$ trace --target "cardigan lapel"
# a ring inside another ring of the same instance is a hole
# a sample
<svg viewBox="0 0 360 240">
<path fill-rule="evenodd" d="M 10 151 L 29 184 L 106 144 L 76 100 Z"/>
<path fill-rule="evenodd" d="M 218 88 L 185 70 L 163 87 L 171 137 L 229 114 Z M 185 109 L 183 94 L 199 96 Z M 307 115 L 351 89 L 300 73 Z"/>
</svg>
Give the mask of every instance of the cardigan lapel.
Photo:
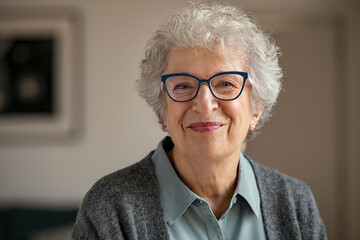
<svg viewBox="0 0 360 240">
<path fill-rule="evenodd" d="M 285 178 L 281 177 L 280 173 L 270 168 L 261 165 L 255 162 L 246 156 L 253 168 L 260 195 L 261 202 L 260 203 L 263 219 L 266 237 L 270 240 L 301 239 L 300 229 L 296 223 L 297 222 L 295 201 L 287 195 L 289 189 Z"/>
</svg>

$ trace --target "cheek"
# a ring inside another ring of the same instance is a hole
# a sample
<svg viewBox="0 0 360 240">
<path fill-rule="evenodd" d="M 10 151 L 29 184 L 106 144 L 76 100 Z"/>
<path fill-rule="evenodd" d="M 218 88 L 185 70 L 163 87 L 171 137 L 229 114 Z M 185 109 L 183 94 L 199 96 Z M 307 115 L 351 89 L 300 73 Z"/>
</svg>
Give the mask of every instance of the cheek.
<svg viewBox="0 0 360 240">
<path fill-rule="evenodd" d="M 251 108 L 247 102 L 241 101 L 233 101 L 229 102 L 224 102 L 223 106 L 223 110 L 228 117 L 230 118 L 231 122 L 231 127 L 239 130 L 242 129 L 247 129 L 250 123 L 252 114 Z M 243 99 L 238 99 L 241 100 Z"/>
<path fill-rule="evenodd" d="M 176 103 L 169 99 L 167 99 L 166 104 L 166 110 L 164 114 L 164 122 L 167 127 L 167 132 L 171 131 L 179 126 L 181 126 L 183 117 L 185 112 L 184 107 L 185 104 L 182 104 Z"/>
</svg>

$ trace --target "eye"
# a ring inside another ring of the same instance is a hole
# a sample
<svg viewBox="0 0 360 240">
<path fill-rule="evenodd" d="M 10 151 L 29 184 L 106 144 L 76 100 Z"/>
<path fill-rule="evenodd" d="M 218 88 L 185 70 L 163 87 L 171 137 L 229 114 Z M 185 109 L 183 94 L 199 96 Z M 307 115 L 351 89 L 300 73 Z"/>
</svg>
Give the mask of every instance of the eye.
<svg viewBox="0 0 360 240">
<path fill-rule="evenodd" d="M 192 87 L 190 84 L 186 83 L 181 83 L 176 85 L 173 87 L 174 92 L 175 91 L 178 90 L 185 90 Z"/>
<path fill-rule="evenodd" d="M 236 87 L 232 82 L 228 81 L 222 81 L 220 82 L 219 82 L 213 87 L 218 88 L 224 88 L 231 89 Z"/>
<path fill-rule="evenodd" d="M 219 86 L 224 87 L 234 87 L 234 85 L 230 82 L 221 82 L 219 85 Z"/>
</svg>

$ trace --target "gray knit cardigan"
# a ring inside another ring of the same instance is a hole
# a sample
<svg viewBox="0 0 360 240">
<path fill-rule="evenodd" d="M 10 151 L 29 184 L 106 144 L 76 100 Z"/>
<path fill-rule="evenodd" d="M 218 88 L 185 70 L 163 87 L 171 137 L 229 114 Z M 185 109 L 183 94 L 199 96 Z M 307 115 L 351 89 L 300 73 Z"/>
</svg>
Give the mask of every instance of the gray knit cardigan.
<svg viewBox="0 0 360 240">
<path fill-rule="evenodd" d="M 117 239 L 151 239 L 156 240 L 169 239 L 160 193 L 159 185 L 151 159 L 153 151 L 141 161 L 131 166 L 108 175 L 98 181 L 89 191 L 86 195 L 79 211 L 72 235 L 72 239 L 102 239 L 106 240 Z M 259 164 L 249 159 L 254 171 L 260 194 L 261 202 L 261 208 L 266 236 L 267 239 L 275 240 L 318 239 L 327 239 L 325 228 L 310 189 L 302 182 Z"/>
</svg>

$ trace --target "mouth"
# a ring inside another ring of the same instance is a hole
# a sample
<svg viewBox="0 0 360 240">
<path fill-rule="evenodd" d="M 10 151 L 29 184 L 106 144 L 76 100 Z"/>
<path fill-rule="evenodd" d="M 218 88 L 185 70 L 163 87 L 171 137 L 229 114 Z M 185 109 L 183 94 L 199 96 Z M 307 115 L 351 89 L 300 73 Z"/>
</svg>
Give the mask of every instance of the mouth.
<svg viewBox="0 0 360 240">
<path fill-rule="evenodd" d="M 196 132 L 207 132 L 216 130 L 222 127 L 225 124 L 223 124 L 219 122 L 197 122 L 189 125 L 189 126 L 187 127 Z"/>
</svg>

